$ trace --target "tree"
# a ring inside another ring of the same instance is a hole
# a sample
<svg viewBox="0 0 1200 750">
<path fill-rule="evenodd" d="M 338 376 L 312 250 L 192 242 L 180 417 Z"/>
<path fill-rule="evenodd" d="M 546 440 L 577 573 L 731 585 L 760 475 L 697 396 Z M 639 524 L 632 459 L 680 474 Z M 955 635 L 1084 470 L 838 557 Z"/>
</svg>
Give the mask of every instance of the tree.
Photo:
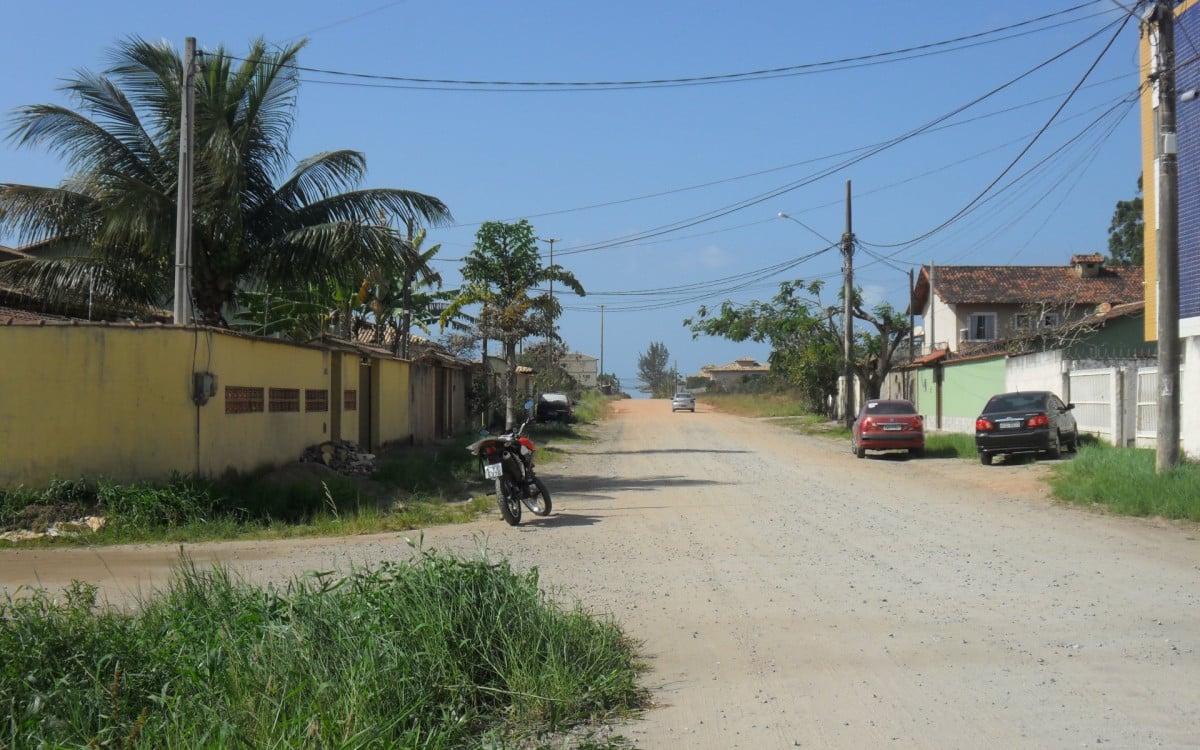
<svg viewBox="0 0 1200 750">
<path fill-rule="evenodd" d="M 193 239 L 192 296 L 201 322 L 219 326 L 238 289 L 294 289 L 334 278 L 363 277 L 372 269 L 395 263 L 395 233 L 375 220 L 380 215 L 439 224 L 451 219 L 447 206 L 433 196 L 395 188 L 356 189 L 366 173 L 364 155 L 346 150 L 322 153 L 294 163 L 288 150 L 299 80 L 297 56 L 304 42 L 280 48 L 257 39 L 246 53 L 234 57 L 221 49 L 199 56 L 194 120 Z M 11 137 L 21 147 L 43 146 L 67 159 L 74 172 L 57 188 L 0 183 L 0 222 L 46 257 L 0 265 L 0 280 L 19 285 L 52 301 L 69 301 L 89 294 L 115 305 L 163 306 L 172 295 L 183 59 L 169 44 L 132 38 L 117 45 L 110 66 L 102 75 L 84 72 L 64 85 L 80 109 L 45 104 L 18 108 Z"/>
<path fill-rule="evenodd" d="M 612 395 L 620 392 L 621 386 L 619 378 L 614 373 L 599 373 L 597 377 L 597 384 L 599 389 L 606 395 Z"/>
<path fill-rule="evenodd" d="M 530 367 L 534 370 L 533 381 L 538 392 L 560 392 L 578 395 L 581 385 L 560 365 L 568 351 L 568 347 L 559 340 L 543 339 L 525 346 L 517 362 Z"/>
<path fill-rule="evenodd" d="M 827 410 L 843 368 L 843 304 L 827 305 L 821 301 L 822 281 L 807 283 L 798 280 L 781 283 L 779 292 L 767 303 L 755 301 L 743 306 L 726 301 L 715 311 L 702 306 L 695 317 L 684 320 L 695 338 L 700 335 L 720 336 L 735 341 L 768 342 L 773 346 L 769 361 L 773 373 L 800 388 L 809 409 L 821 414 Z M 887 302 L 867 311 L 857 288 L 852 306 L 853 317 L 869 324 L 873 331 L 856 330 L 852 365 L 867 398 L 878 398 L 884 380 L 890 371 L 895 351 L 909 334 L 908 321 Z"/>
<path fill-rule="evenodd" d="M 641 384 L 639 390 L 649 393 L 652 398 L 670 397 L 674 392 L 678 374 L 667 368 L 669 353 L 665 344 L 658 342 L 652 342 L 646 352 L 639 356 L 638 363 L 638 378 Z"/>
<path fill-rule="evenodd" d="M 443 327 L 466 307 L 479 304 L 481 310 L 477 318 L 481 335 L 487 339 L 499 341 L 506 366 L 504 385 L 506 409 L 506 428 L 514 425 L 515 379 L 518 344 L 527 337 L 546 334 L 561 308 L 558 301 L 547 294 L 531 295 L 538 284 L 555 281 L 581 296 L 585 295 L 584 289 L 575 276 L 558 265 L 546 267 L 542 265 L 535 232 L 529 222 L 523 219 L 515 223 L 486 222 L 477 230 L 475 244 L 465 260 L 462 272 L 464 285 L 439 318 Z"/>
<path fill-rule="evenodd" d="M 1117 266 L 1142 266 L 1144 262 L 1144 235 L 1143 182 L 1140 174 L 1137 183 L 1137 194 L 1132 200 L 1117 202 L 1108 232 L 1108 242 L 1111 264 Z"/>
</svg>

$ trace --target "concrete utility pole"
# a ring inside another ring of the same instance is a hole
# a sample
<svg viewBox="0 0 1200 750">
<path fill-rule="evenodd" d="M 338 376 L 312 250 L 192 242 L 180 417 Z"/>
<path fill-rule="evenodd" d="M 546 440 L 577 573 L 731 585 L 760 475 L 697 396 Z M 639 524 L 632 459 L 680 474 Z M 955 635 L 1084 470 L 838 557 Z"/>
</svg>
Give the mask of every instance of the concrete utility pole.
<svg viewBox="0 0 1200 750">
<path fill-rule="evenodd" d="M 599 370 L 600 377 L 604 375 L 604 304 L 600 304 L 600 347 Z"/>
<path fill-rule="evenodd" d="M 1179 287 L 1178 166 L 1176 120 L 1176 62 L 1174 32 L 1174 1 L 1158 0 L 1150 14 L 1150 20 L 1157 30 L 1156 57 L 1152 77 L 1156 76 L 1158 130 L 1155 142 L 1157 182 L 1156 197 L 1156 214 L 1158 376 L 1159 386 L 1157 415 L 1156 470 L 1160 474 L 1180 464 L 1180 400 Z"/>
<path fill-rule="evenodd" d="M 854 392 L 853 341 L 853 253 L 855 238 L 852 227 L 851 182 L 847 179 L 846 188 L 846 227 L 841 241 L 844 260 L 844 396 L 843 402 L 844 420 L 847 427 L 851 427 L 855 418 L 854 408 L 855 400 Z"/>
<path fill-rule="evenodd" d="M 192 201 L 194 125 L 193 126 L 195 93 L 194 89 L 196 46 L 195 37 L 187 37 L 185 43 L 180 128 L 180 148 L 177 181 L 176 259 L 175 264 L 173 322 L 177 325 L 191 324 L 193 317 L 191 279 L 192 252 Z"/>
</svg>

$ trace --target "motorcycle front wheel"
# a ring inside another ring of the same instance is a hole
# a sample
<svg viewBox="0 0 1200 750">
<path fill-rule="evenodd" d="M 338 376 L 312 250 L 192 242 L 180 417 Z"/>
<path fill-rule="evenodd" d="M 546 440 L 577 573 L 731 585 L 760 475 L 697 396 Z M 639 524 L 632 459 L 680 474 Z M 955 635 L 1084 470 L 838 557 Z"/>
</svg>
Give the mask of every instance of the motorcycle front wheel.
<svg viewBox="0 0 1200 750">
<path fill-rule="evenodd" d="M 520 493 L 518 489 L 507 476 L 502 476 L 496 479 L 496 492 L 498 505 L 502 516 L 507 523 L 514 526 L 520 523 L 522 511 L 521 502 L 518 497 Z"/>
<path fill-rule="evenodd" d="M 522 492 L 522 500 L 531 512 L 539 516 L 546 516 L 550 514 L 552 509 L 552 504 L 550 494 L 541 479 L 533 475 L 531 484 L 528 488 L 528 497 Z"/>
</svg>

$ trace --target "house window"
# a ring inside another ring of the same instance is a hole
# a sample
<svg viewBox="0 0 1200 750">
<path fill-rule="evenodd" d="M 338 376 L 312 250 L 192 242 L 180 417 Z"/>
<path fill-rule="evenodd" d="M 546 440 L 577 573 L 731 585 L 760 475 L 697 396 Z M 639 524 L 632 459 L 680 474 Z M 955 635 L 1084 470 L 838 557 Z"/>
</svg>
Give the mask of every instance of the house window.
<svg viewBox="0 0 1200 750">
<path fill-rule="evenodd" d="M 274 412 L 300 412 L 300 390 L 297 388 L 269 388 L 269 411 Z"/>
<path fill-rule="evenodd" d="M 344 391 L 344 409 L 347 411 L 355 411 L 357 408 L 357 391 L 352 389 L 348 389 Z"/>
<path fill-rule="evenodd" d="M 975 313 L 970 316 L 968 332 L 968 340 L 973 341 L 990 341 L 996 338 L 996 313 Z"/>
<path fill-rule="evenodd" d="M 1049 328 L 1058 326 L 1061 322 L 1061 316 L 1056 312 L 1048 312 L 1043 315 L 1041 323 L 1042 327 Z"/>
<path fill-rule="evenodd" d="M 305 412 L 328 412 L 329 408 L 329 397 L 328 390 L 324 389 L 305 389 Z"/>
<path fill-rule="evenodd" d="M 259 387 L 225 386 L 225 414 L 232 414 L 264 412 L 264 389 Z"/>
<path fill-rule="evenodd" d="M 1019 313 L 1014 316 L 1014 329 L 1020 331 L 1025 331 L 1031 329 L 1031 316 L 1026 313 Z"/>
</svg>

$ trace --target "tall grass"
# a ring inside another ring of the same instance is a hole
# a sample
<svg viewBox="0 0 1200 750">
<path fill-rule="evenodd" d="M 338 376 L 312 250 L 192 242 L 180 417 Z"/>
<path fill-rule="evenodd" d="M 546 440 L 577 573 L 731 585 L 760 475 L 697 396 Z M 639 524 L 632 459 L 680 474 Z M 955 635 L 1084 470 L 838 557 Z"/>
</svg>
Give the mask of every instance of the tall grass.
<svg viewBox="0 0 1200 750">
<path fill-rule="evenodd" d="M 753 417 L 810 417 L 817 421 L 826 421 L 822 418 L 815 416 L 806 410 L 804 401 L 795 393 L 774 391 L 763 393 L 704 393 L 699 395 L 698 399 L 713 406 L 722 412 Z"/>
<path fill-rule="evenodd" d="M 315 464 L 300 464 L 276 473 L 239 475 L 210 480 L 177 476 L 162 484 L 145 482 L 119 483 L 104 479 L 56 480 L 41 490 L 22 487 L 0 491 L 0 531 L 23 529 L 44 532 L 52 523 L 101 515 L 106 523 L 99 533 L 86 537 L 88 543 L 198 540 L 247 536 L 289 536 L 320 533 L 357 533 L 415 528 L 422 525 L 467 521 L 491 505 L 474 497 L 469 503 L 458 502 L 470 496 L 478 469 L 464 448 L 466 440 L 433 449 L 421 448 L 387 451 L 378 457 L 375 472 L 369 477 L 345 477 Z M 71 543 L 70 539 L 60 537 L 52 543 Z"/>
<path fill-rule="evenodd" d="M 1200 464 L 1185 463 L 1166 473 L 1158 474 L 1155 469 L 1155 451 L 1146 449 L 1116 448 L 1101 444 L 1083 445 L 1073 460 L 1056 466 L 1049 481 L 1056 498 L 1075 504 L 1104 507 L 1120 514 L 1136 516 L 1160 516 L 1164 518 L 1200 521 Z"/>
<path fill-rule="evenodd" d="M 95 588 L 75 583 L 59 600 L 40 590 L 0 602 L 0 710 L 11 718 L 0 726 L 0 747 L 165 747 L 463 748 L 483 746 L 483 740 L 558 731 L 639 708 L 645 700 L 635 681 L 640 669 L 631 643 L 612 622 L 551 602 L 539 588 L 537 571 L 515 572 L 505 563 L 459 559 L 424 551 L 411 563 L 388 563 L 341 578 L 317 574 L 280 588 L 259 588 L 235 581 L 226 569 L 201 570 L 186 564 L 177 571 L 168 591 L 131 614 L 95 608 Z"/>
</svg>

